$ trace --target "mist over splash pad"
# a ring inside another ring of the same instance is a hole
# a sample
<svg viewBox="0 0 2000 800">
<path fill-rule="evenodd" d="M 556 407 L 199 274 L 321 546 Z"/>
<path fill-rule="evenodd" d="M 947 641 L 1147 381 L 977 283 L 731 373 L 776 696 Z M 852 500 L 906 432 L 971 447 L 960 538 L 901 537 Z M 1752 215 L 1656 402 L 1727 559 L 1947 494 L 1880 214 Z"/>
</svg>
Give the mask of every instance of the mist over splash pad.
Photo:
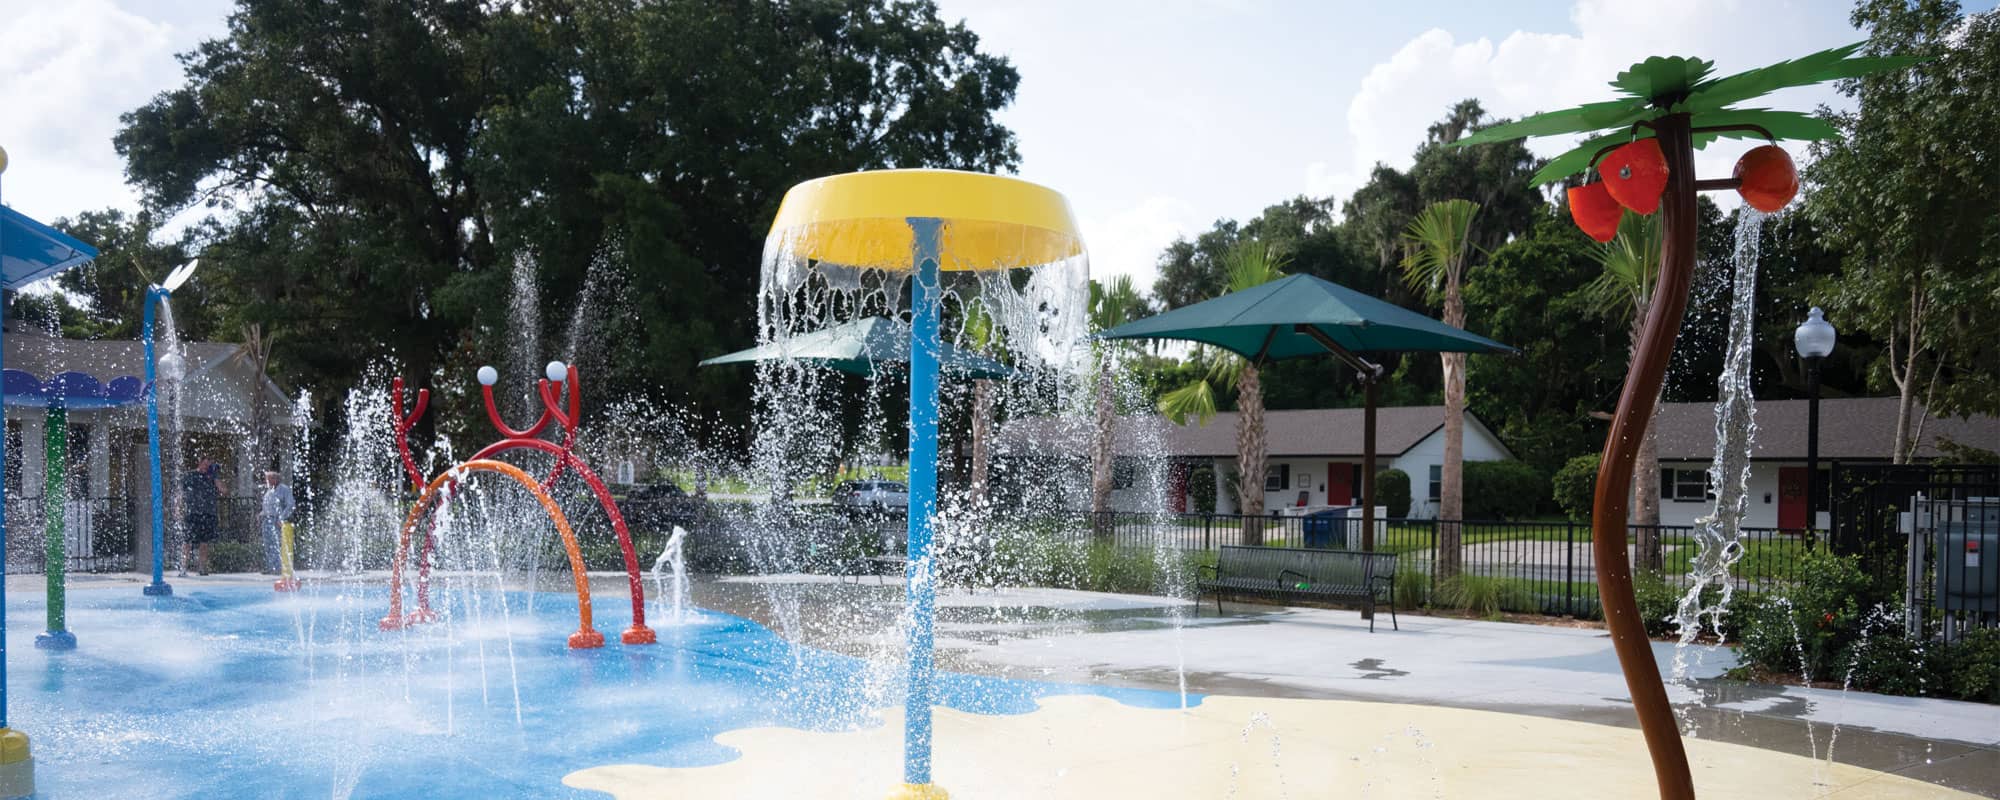
<svg viewBox="0 0 2000 800">
<path fill-rule="evenodd" d="M 576 613 L 574 596 L 507 592 L 507 621 L 496 609 L 502 595 L 486 591 L 486 611 L 476 629 L 466 617 L 392 636 L 376 633 L 372 619 L 385 599 L 378 588 L 309 586 L 296 596 L 275 595 L 266 587 L 195 588 L 161 603 L 118 590 L 79 590 L 69 596 L 72 626 L 92 633 L 84 647 L 55 659 L 28 646 L 34 631 L 16 631 L 9 642 L 14 718 L 34 732 L 41 798 L 350 797 L 389 798 L 482 797 L 604 798 L 560 783 L 564 775 L 601 764 L 626 762 L 689 767 L 726 763 L 739 755 L 712 738 L 731 730 L 771 726 L 830 731 L 873 728 L 885 696 L 900 687 L 899 675 L 871 675 L 867 662 L 792 645 L 745 619 L 704 611 L 699 625 L 662 628 L 659 647 L 570 651 L 561 642 Z M 1033 711 L 1037 697 L 1083 691 L 1153 708 L 1177 706 L 1174 693 L 1038 683 L 940 673 L 939 704 L 980 715 Z M 20 596 L 7 610 L 20 616 L 40 613 L 39 600 Z M 624 624 L 607 603 L 605 623 Z M 439 593 L 462 598 L 458 586 Z"/>
</svg>

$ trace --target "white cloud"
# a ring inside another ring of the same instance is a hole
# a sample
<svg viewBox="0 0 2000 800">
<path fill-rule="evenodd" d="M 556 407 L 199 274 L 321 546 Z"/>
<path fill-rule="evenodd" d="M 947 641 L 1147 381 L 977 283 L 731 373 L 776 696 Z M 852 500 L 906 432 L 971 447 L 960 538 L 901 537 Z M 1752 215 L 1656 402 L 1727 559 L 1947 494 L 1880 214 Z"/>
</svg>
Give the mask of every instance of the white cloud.
<svg viewBox="0 0 2000 800">
<path fill-rule="evenodd" d="M 123 165 L 111 143 L 121 113 L 140 106 L 156 94 L 178 84 L 183 74 L 173 55 L 192 46 L 200 33 L 161 18 L 151 18 L 103 0 L 79 0 L 57 3 L 34 3 L 8 14 L 7 24 L 0 27 L 0 147 L 7 148 L 10 164 L 3 179 L 6 203 L 43 220 L 108 206 L 136 207 L 136 195 L 122 183 Z M 206 25 L 220 28 L 223 13 L 218 9 Z"/>
<path fill-rule="evenodd" d="M 1102 281 L 1119 274 L 1132 275 L 1140 291 L 1150 292 L 1158 274 L 1157 261 L 1165 246 L 1180 237 L 1194 235 L 1206 227 L 1192 206 L 1179 198 L 1161 195 L 1145 197 L 1136 205 L 1101 218 L 1086 216 L 1079 221 L 1089 252 L 1091 278 Z"/>
<path fill-rule="evenodd" d="M 1607 81 L 1633 62 L 1650 55 L 1682 54 L 1715 60 L 1717 74 L 1726 74 L 1861 38 L 1847 25 L 1844 7 L 1823 3 L 1698 0 L 1667 4 L 1603 0 L 1580 0 L 1570 14 L 1576 33 L 1513 32 L 1496 43 L 1485 38 L 1462 42 L 1443 29 L 1432 29 L 1416 37 L 1363 76 L 1346 115 L 1352 145 L 1344 160 L 1337 157 L 1308 163 L 1303 180 L 1309 191 L 1345 198 L 1361 185 L 1377 161 L 1404 169 L 1429 126 L 1456 100 L 1478 98 L 1490 114 L 1511 118 L 1612 97 Z M 1771 107 L 1809 110 L 1821 103 L 1839 105 L 1842 99 L 1828 88 L 1788 90 L 1771 98 Z M 1753 144 L 1723 142 L 1696 156 L 1702 175 L 1726 175 L 1736 157 Z M 1575 139 L 1558 137 L 1531 142 L 1534 152 L 1551 157 L 1571 147 Z M 1715 199 L 1729 206 L 1735 197 L 1718 195 Z"/>
</svg>

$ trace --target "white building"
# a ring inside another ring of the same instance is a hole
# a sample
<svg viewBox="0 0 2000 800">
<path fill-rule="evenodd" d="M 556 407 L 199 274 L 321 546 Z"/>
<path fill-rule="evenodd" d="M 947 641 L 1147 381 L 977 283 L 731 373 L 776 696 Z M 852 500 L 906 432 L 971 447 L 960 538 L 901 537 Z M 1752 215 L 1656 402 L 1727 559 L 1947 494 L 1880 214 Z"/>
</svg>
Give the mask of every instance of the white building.
<svg viewBox="0 0 2000 800">
<path fill-rule="evenodd" d="M 1807 528 L 1806 475 L 1808 400 L 1779 400 L 1757 402 L 1749 482 L 1749 506 L 1745 526 L 1797 530 Z M 1715 453 L 1715 412 L 1713 403 L 1662 403 L 1658 418 L 1662 525 L 1690 525 L 1713 509 L 1706 473 Z M 1813 527 L 1825 529 L 1828 504 L 1825 499 L 1832 465 L 1841 462 L 1891 462 L 1898 405 L 1897 397 L 1823 399 L 1821 405 L 1818 495 L 1819 523 Z M 1915 409 L 1912 426 L 1918 443 L 1914 458 L 1923 462 L 1941 456 L 1940 444 L 1947 441 L 1988 451 L 2000 451 L 2000 417 L 1930 418 L 1920 403 Z"/>
<path fill-rule="evenodd" d="M 275 467 L 291 474 L 291 402 L 275 383 L 258 375 L 254 365 L 238 344 L 190 342 L 184 344 L 185 376 L 179 383 L 184 459 L 190 465 L 203 456 L 217 461 L 226 484 L 224 525 L 242 524 L 258 497 L 261 472 L 274 464 L 254 464 L 249 433 L 253 398 L 260 398 L 272 429 Z M 65 517 L 73 558 L 123 557 L 123 553 L 97 553 L 98 532 L 150 532 L 150 478 L 144 403 L 107 408 L 72 408 L 67 414 L 69 460 Z M 39 520 L 44 506 L 46 410 L 9 404 L 5 410 L 6 459 L 5 480 L 10 546 L 32 548 L 43 532 Z M 84 372 L 105 381 L 128 375 L 144 377 L 144 344 L 135 341 L 59 339 L 28 329 L 13 329 L 5 338 L 5 368 L 29 372 L 44 380 L 63 371 Z M 183 470 L 170 462 L 162 465 L 168 503 L 175 501 Z M 150 536 L 134 535 L 129 549 L 142 561 L 150 559 Z M 162 404 L 162 428 L 172 425 Z"/>
<path fill-rule="evenodd" d="M 1124 511 L 1209 511 L 1195 506 L 1189 481 L 1196 463 L 1212 465 L 1217 513 L 1237 513 L 1235 489 L 1237 413 L 1225 411 L 1205 424 L 1175 425 L 1160 416 L 1120 418 L 1113 442 L 1119 466 L 1114 472 L 1113 509 Z M 1363 408 L 1266 411 L 1267 454 L 1265 508 L 1268 514 L 1284 508 L 1359 505 L 1362 490 Z M 1398 469 L 1410 476 L 1412 499 L 1409 518 L 1435 518 L 1444 439 L 1442 406 L 1379 408 L 1377 414 L 1377 470 Z M 1081 471 L 1083 497 L 1087 497 L 1089 436 L 1085 420 L 1058 425 L 1045 418 L 1011 421 L 1001 427 L 999 451 L 1002 458 L 1062 458 L 1070 472 Z M 1465 413 L 1464 457 L 1466 461 L 1512 460 L 1515 456 L 1473 413 Z M 1043 473 L 1048 490 L 1077 493 L 1076 479 L 1050 479 Z M 1162 465 L 1162 480 L 1145 481 L 1147 464 Z"/>
</svg>

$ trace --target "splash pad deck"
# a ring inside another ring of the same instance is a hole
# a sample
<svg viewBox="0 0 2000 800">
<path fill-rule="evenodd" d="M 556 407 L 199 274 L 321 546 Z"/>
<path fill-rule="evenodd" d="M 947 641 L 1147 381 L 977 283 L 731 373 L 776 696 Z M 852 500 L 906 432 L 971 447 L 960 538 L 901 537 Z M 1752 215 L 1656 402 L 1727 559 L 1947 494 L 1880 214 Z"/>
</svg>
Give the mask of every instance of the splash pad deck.
<svg viewBox="0 0 2000 800">
<path fill-rule="evenodd" d="M 213 589 L 192 581 L 170 602 L 137 597 L 122 584 L 72 592 L 71 615 L 94 632 L 85 648 L 57 657 L 23 647 L 32 632 L 19 632 L 12 679 L 21 718 L 37 720 L 43 797 L 504 797 L 880 797 L 880 773 L 900 760 L 900 675 L 858 659 L 795 645 L 744 618 L 702 611 L 692 625 L 661 627 L 656 647 L 572 650 L 560 636 L 576 621 L 575 595 L 565 592 L 494 592 L 491 577 L 438 576 L 439 622 L 384 635 L 373 624 L 384 598 L 379 582 L 310 582 L 294 596 L 257 584 Z M 1387 703 L 1197 696 L 1184 714 L 1176 692 L 980 677 L 940 671 L 938 774 L 953 781 L 955 797 L 1209 796 L 1272 797 L 1486 797 L 1641 796 L 1648 773 L 1630 755 L 1639 734 L 1631 729 L 1510 714 Z M 1699 740 L 1689 743 L 1703 797 L 1795 797 L 1945 797 L 1971 796 L 1881 773 L 1753 748 Z M 816 775 L 813 793 L 786 792 L 784 779 Z M 29 615 L 40 609 L 29 595 L 8 610 Z M 607 606 L 604 624 L 621 624 L 618 606 Z"/>
</svg>

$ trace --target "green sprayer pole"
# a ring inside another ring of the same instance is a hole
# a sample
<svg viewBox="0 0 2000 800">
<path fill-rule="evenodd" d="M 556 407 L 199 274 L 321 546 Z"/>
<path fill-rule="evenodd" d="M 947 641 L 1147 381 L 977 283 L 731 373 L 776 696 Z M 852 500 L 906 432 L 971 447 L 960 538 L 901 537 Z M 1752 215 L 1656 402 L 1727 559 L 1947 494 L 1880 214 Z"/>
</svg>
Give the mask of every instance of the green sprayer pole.
<svg viewBox="0 0 2000 800">
<path fill-rule="evenodd" d="M 67 415 L 60 388 L 58 384 L 55 396 L 50 399 L 45 420 L 44 507 L 47 631 L 36 638 L 35 644 L 39 649 L 68 650 L 76 647 L 75 636 L 66 630 L 65 574 L 66 560 L 64 510 L 67 491 Z"/>
</svg>

